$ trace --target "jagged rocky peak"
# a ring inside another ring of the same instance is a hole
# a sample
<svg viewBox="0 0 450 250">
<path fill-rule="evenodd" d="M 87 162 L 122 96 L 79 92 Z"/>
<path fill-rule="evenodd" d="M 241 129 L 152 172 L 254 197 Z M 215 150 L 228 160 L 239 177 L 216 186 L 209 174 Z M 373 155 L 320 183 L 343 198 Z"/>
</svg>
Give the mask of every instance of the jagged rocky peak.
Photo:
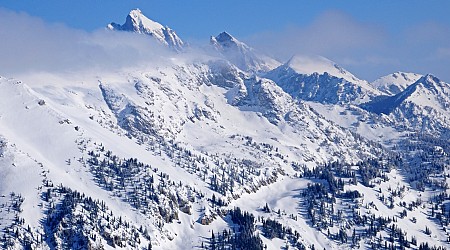
<svg viewBox="0 0 450 250">
<path fill-rule="evenodd" d="M 415 84 L 424 86 L 424 87 L 429 89 L 432 88 L 434 89 L 439 88 L 444 88 L 449 86 L 448 84 L 442 81 L 437 77 L 431 74 L 426 74 L 428 75 L 423 76 L 416 81 Z"/>
<path fill-rule="evenodd" d="M 228 60 L 242 70 L 248 72 L 257 73 L 266 72 L 275 68 L 281 64 L 278 61 L 270 57 L 259 52 L 253 48 L 235 38 L 227 32 L 223 32 L 218 35 L 210 37 L 210 41 L 211 45 L 218 51 Z"/>
<path fill-rule="evenodd" d="M 223 32 L 216 36 L 217 37 L 212 36 L 210 39 L 211 44 L 217 48 L 218 49 L 222 50 L 229 49 L 233 49 L 231 48 L 237 49 L 241 46 L 241 49 L 250 49 L 250 47 L 246 45 L 247 44 L 241 42 L 228 33 L 227 32 Z"/>
<path fill-rule="evenodd" d="M 125 31 L 132 32 L 149 35 L 155 38 L 160 43 L 180 51 L 185 45 L 185 44 L 172 29 L 159 23 L 152 20 L 145 16 L 140 9 L 131 10 L 126 19 L 125 23 L 121 25 L 113 22 L 113 23 L 108 24 L 107 28 L 111 30 Z"/>
<path fill-rule="evenodd" d="M 427 106 L 434 108 L 438 108 L 439 107 L 446 111 L 447 111 L 450 106 L 450 85 L 447 83 L 442 81 L 438 78 L 431 74 L 427 74 L 419 79 L 413 84 L 407 88 L 403 92 L 397 95 L 401 95 L 403 94 L 408 96 L 408 99 L 420 105 Z"/>
<path fill-rule="evenodd" d="M 417 99 L 416 101 L 422 102 L 424 101 L 420 99 L 425 99 L 429 101 L 431 100 L 442 101 L 450 98 L 450 93 L 449 84 L 445 83 L 435 76 L 431 74 L 428 74 L 421 77 L 415 82 L 408 87 L 402 92 L 396 95 L 396 97 L 405 97 L 401 99 L 407 98 L 412 100 Z"/>
<path fill-rule="evenodd" d="M 232 40 L 236 41 L 236 40 L 233 36 L 228 33 L 228 32 L 225 31 L 221 33 L 216 37 L 216 40 L 223 42 L 224 41 L 234 41 Z"/>
<path fill-rule="evenodd" d="M 390 95 L 395 95 L 403 91 L 409 86 L 414 83 L 422 77 L 422 75 L 414 73 L 400 72 L 396 72 L 391 74 L 384 76 L 372 82 L 371 85 L 381 91 L 385 94 Z"/>
<path fill-rule="evenodd" d="M 131 10 L 129 14 L 127 15 L 125 23 L 122 25 L 115 23 L 114 22 L 108 25 L 109 30 L 110 29 L 114 29 L 126 31 L 130 31 L 138 33 L 145 33 L 149 31 L 160 30 L 164 28 L 161 24 L 152 20 L 151 20 L 144 15 L 140 9 L 133 9 L 135 10 Z"/>
</svg>

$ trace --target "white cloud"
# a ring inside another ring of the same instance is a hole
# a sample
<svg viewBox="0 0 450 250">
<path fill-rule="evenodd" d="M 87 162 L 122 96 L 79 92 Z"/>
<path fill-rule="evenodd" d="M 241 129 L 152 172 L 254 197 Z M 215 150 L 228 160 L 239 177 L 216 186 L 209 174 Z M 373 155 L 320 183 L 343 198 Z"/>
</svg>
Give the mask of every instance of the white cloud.
<svg viewBox="0 0 450 250">
<path fill-rule="evenodd" d="M 368 47 L 379 47 L 384 41 L 386 36 L 383 30 L 375 25 L 359 23 L 343 13 L 336 11 L 331 11 L 323 13 L 310 24 L 306 26 L 290 26 L 276 32 L 269 32 L 253 36 L 248 39 L 249 43 L 254 44 L 263 50 L 267 50 L 285 59 L 296 53 L 305 54 L 315 54 L 344 53 L 350 50 L 356 50 L 365 49 Z"/>
<path fill-rule="evenodd" d="M 29 72 L 50 72 L 73 71 L 88 69 L 92 70 L 101 69 L 115 69 L 140 64 L 144 62 L 152 62 L 168 58 L 172 52 L 157 43 L 149 37 L 125 32 L 112 32 L 102 29 L 92 32 L 86 32 L 69 28 L 59 24 L 48 24 L 38 18 L 32 17 L 24 13 L 18 13 L 0 9 L 0 35 L 2 39 L 0 49 L 0 75 L 9 76 L 23 75 Z"/>
</svg>

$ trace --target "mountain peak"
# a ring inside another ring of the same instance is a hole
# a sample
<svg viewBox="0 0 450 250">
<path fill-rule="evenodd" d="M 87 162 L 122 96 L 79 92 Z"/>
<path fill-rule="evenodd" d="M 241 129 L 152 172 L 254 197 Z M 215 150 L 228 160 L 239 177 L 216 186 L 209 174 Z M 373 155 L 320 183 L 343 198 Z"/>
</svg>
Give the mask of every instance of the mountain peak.
<svg viewBox="0 0 450 250">
<path fill-rule="evenodd" d="M 222 32 L 218 35 L 214 37 L 213 35 L 210 40 L 210 41 L 213 46 L 220 51 L 230 50 L 243 51 L 248 51 L 253 50 L 253 49 L 249 47 L 249 46 L 235 38 L 230 34 L 229 33 L 224 31 L 225 32 Z"/>
<path fill-rule="evenodd" d="M 227 32 L 225 31 L 214 37 L 213 35 L 210 39 L 210 44 L 218 51 L 228 60 L 242 70 L 246 71 L 255 72 L 266 72 L 277 67 L 281 64 L 274 59 L 260 53 L 246 44 L 240 41 Z"/>
<path fill-rule="evenodd" d="M 348 81 L 353 82 L 361 81 L 352 74 L 338 65 L 334 62 L 324 57 L 320 56 L 313 56 L 293 55 L 285 64 L 285 65 L 300 74 L 310 75 L 314 73 L 322 74 L 327 73 L 334 76 L 344 79 Z"/>
<path fill-rule="evenodd" d="M 181 50 L 184 46 L 184 42 L 180 39 L 172 29 L 157 22 L 150 19 L 144 15 L 140 9 L 137 8 L 130 11 L 126 18 L 125 24 L 121 25 L 113 22 L 108 25 L 107 29 L 113 30 L 124 31 L 132 32 L 140 34 L 145 34 L 153 37 L 161 43 L 165 45 L 173 48 L 177 50 Z"/>
<path fill-rule="evenodd" d="M 414 85 L 414 90 L 419 92 L 421 87 L 422 88 L 432 92 L 435 94 L 437 94 L 445 91 L 449 86 L 448 84 L 442 81 L 438 78 L 435 76 L 431 74 L 426 74 L 415 82 L 413 85 Z"/>
<path fill-rule="evenodd" d="M 215 37 L 217 41 L 234 41 L 232 40 L 236 41 L 238 39 L 236 39 L 231 35 L 227 32 L 225 31 L 219 34 L 219 35 Z"/>
<path fill-rule="evenodd" d="M 138 8 L 134 8 L 136 9 L 132 9 L 129 14 L 130 16 L 134 16 L 143 15 L 141 10 Z"/>
<path fill-rule="evenodd" d="M 136 9 L 131 10 L 127 16 L 126 19 L 125 24 L 121 25 L 114 23 L 112 23 L 107 27 L 112 30 L 116 30 L 129 31 L 139 33 L 143 33 L 145 34 L 150 32 L 151 31 L 155 31 L 163 29 L 165 27 L 159 23 L 150 19 L 144 15 L 140 9 L 136 8 Z"/>
<path fill-rule="evenodd" d="M 375 113 L 380 113 L 389 114 L 397 108 L 406 103 L 422 108 L 424 107 L 428 107 L 435 110 L 446 110 L 450 102 L 450 93 L 448 84 L 431 74 L 428 74 L 421 77 L 415 82 L 409 86 L 403 91 L 393 96 L 378 99 L 363 105 L 363 108 Z"/>
<path fill-rule="evenodd" d="M 433 82 L 437 83 L 440 82 L 440 79 L 435 76 L 431 74 L 427 74 L 420 79 L 422 79 L 428 82 Z"/>
</svg>

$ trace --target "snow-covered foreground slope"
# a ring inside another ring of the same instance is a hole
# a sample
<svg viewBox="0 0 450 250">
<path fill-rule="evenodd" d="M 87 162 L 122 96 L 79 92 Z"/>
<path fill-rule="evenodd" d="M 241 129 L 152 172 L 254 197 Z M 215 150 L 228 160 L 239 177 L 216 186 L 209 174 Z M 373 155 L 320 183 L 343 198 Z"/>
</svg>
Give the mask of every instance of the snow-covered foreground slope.
<svg viewBox="0 0 450 250">
<path fill-rule="evenodd" d="M 175 61 L 170 59 L 157 68 L 149 67 L 99 75 L 75 74 L 36 75 L 24 83 L 3 78 L 0 87 L 5 104 L 0 109 L 2 138 L 2 180 L 3 207 L 11 207 L 3 212 L 3 229 L 6 247 L 30 246 L 37 248 L 78 248 L 102 246 L 109 248 L 145 248 L 150 245 L 162 249 L 212 247 L 217 243 L 210 238 L 214 232 L 217 241 L 229 246 L 236 244 L 223 238 L 222 231 L 231 228 L 251 231 L 242 222 L 253 218 L 239 215 L 242 209 L 256 216 L 254 233 L 260 232 L 260 238 L 254 238 L 253 244 L 263 244 L 272 249 L 288 246 L 305 247 L 312 246 L 338 249 L 357 245 L 370 246 L 373 236 L 355 238 L 352 244 L 340 237 L 352 234 L 352 227 L 359 236 L 365 229 L 362 216 L 355 225 L 350 218 L 356 211 L 346 209 L 355 205 L 370 206 L 377 200 L 377 187 L 393 185 L 385 176 L 392 173 L 399 163 L 394 160 L 395 156 L 374 143 L 331 122 L 317 113 L 307 104 L 295 100 L 271 80 L 248 75 L 226 61 L 214 60 L 193 63 L 180 58 Z M 326 207 L 335 206 L 332 210 L 320 210 L 316 203 L 328 192 L 339 199 L 323 201 Z M 433 223 L 418 213 L 415 220 L 425 220 L 438 239 L 445 238 Z M 380 159 L 384 167 L 374 172 L 370 169 L 376 163 L 365 164 L 370 159 Z M 423 241 L 421 228 L 406 231 Z M 333 161 L 344 162 L 346 171 L 338 170 L 341 165 L 324 165 Z M 381 237 L 389 239 L 389 231 L 380 224 Z M 394 204 L 387 208 L 400 210 L 401 204 Z M 375 193 L 358 201 L 359 194 L 366 194 Z M 375 216 L 389 216 L 365 209 Z M 288 231 L 277 232 L 279 225 Z M 428 211 L 426 206 L 416 211 Z M 327 218 L 334 218 L 330 225 Z M 357 190 L 350 194 L 346 190 Z"/>
<path fill-rule="evenodd" d="M 19 193 L 24 199 L 21 216 L 32 232 L 24 232 L 24 238 L 7 241 L 7 245 L 33 244 L 40 248 L 64 247 L 75 239 L 62 236 L 57 231 L 71 223 L 58 224 L 59 220 L 65 221 L 65 212 L 83 217 L 83 207 L 94 206 L 89 200 L 75 199 L 72 209 L 52 215 L 54 206 L 70 202 L 64 199 L 80 193 L 99 203 L 103 211 L 128 221 L 137 228 L 145 225 L 152 240 L 142 240 L 140 245 L 151 244 L 165 248 L 180 248 L 186 237 L 194 238 L 192 245 L 200 244 L 207 231 L 225 227 L 226 223 L 214 220 L 221 212 L 217 209 L 247 192 L 255 192 L 262 186 L 275 182 L 281 176 L 298 172 L 291 165 L 300 166 L 304 164 L 311 166 L 331 160 L 353 162 L 384 153 L 382 149 L 329 122 L 309 109 L 308 105 L 296 102 L 272 81 L 249 76 L 225 61 L 211 61 L 202 63 L 169 62 L 156 69 L 126 71 L 122 73 L 106 73 L 102 76 L 72 75 L 36 76 L 28 85 L 14 80 L 3 79 L 0 85 L 4 104 L 1 110 L 1 130 L 9 157 L 2 166 L 5 174 L 2 193 L 7 195 L 11 192 Z M 118 225 L 105 234 L 102 228 L 94 230 L 91 235 L 86 235 L 90 227 L 86 225 L 76 233 L 80 247 L 88 244 L 119 245 L 108 241 L 110 236 L 128 229 Z M 16 175 L 13 162 L 16 157 L 31 162 L 18 167 L 23 168 L 29 165 L 30 171 L 23 180 L 11 179 L 7 176 Z M 132 247 L 132 241 L 125 237 L 117 240 L 123 246 Z M 99 218 L 87 223 L 92 226 L 99 220 L 107 219 L 104 214 L 96 214 Z M 34 179 L 24 190 L 15 187 L 23 186 L 28 178 Z M 49 238 L 45 240 L 34 238 L 39 234 Z M 212 225 L 208 227 L 202 225 L 211 221 Z M 11 228 L 22 226 L 13 223 Z"/>
</svg>

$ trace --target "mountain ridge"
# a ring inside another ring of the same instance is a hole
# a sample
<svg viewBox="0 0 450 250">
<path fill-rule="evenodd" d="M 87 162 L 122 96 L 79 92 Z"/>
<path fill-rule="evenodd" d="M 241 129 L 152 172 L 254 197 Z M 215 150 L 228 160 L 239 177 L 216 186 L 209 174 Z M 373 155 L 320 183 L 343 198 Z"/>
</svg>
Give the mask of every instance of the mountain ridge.
<svg viewBox="0 0 450 250">
<path fill-rule="evenodd" d="M 365 81 L 360 80 L 350 73 L 339 66 L 335 63 L 323 57 L 315 57 L 293 56 L 289 61 L 268 73 L 264 76 L 278 83 L 285 91 L 289 93 L 295 98 L 308 101 L 315 101 L 323 103 L 332 103 L 336 104 L 343 103 L 360 103 L 368 101 L 373 97 L 379 95 L 379 92 L 371 86 Z"/>
</svg>

